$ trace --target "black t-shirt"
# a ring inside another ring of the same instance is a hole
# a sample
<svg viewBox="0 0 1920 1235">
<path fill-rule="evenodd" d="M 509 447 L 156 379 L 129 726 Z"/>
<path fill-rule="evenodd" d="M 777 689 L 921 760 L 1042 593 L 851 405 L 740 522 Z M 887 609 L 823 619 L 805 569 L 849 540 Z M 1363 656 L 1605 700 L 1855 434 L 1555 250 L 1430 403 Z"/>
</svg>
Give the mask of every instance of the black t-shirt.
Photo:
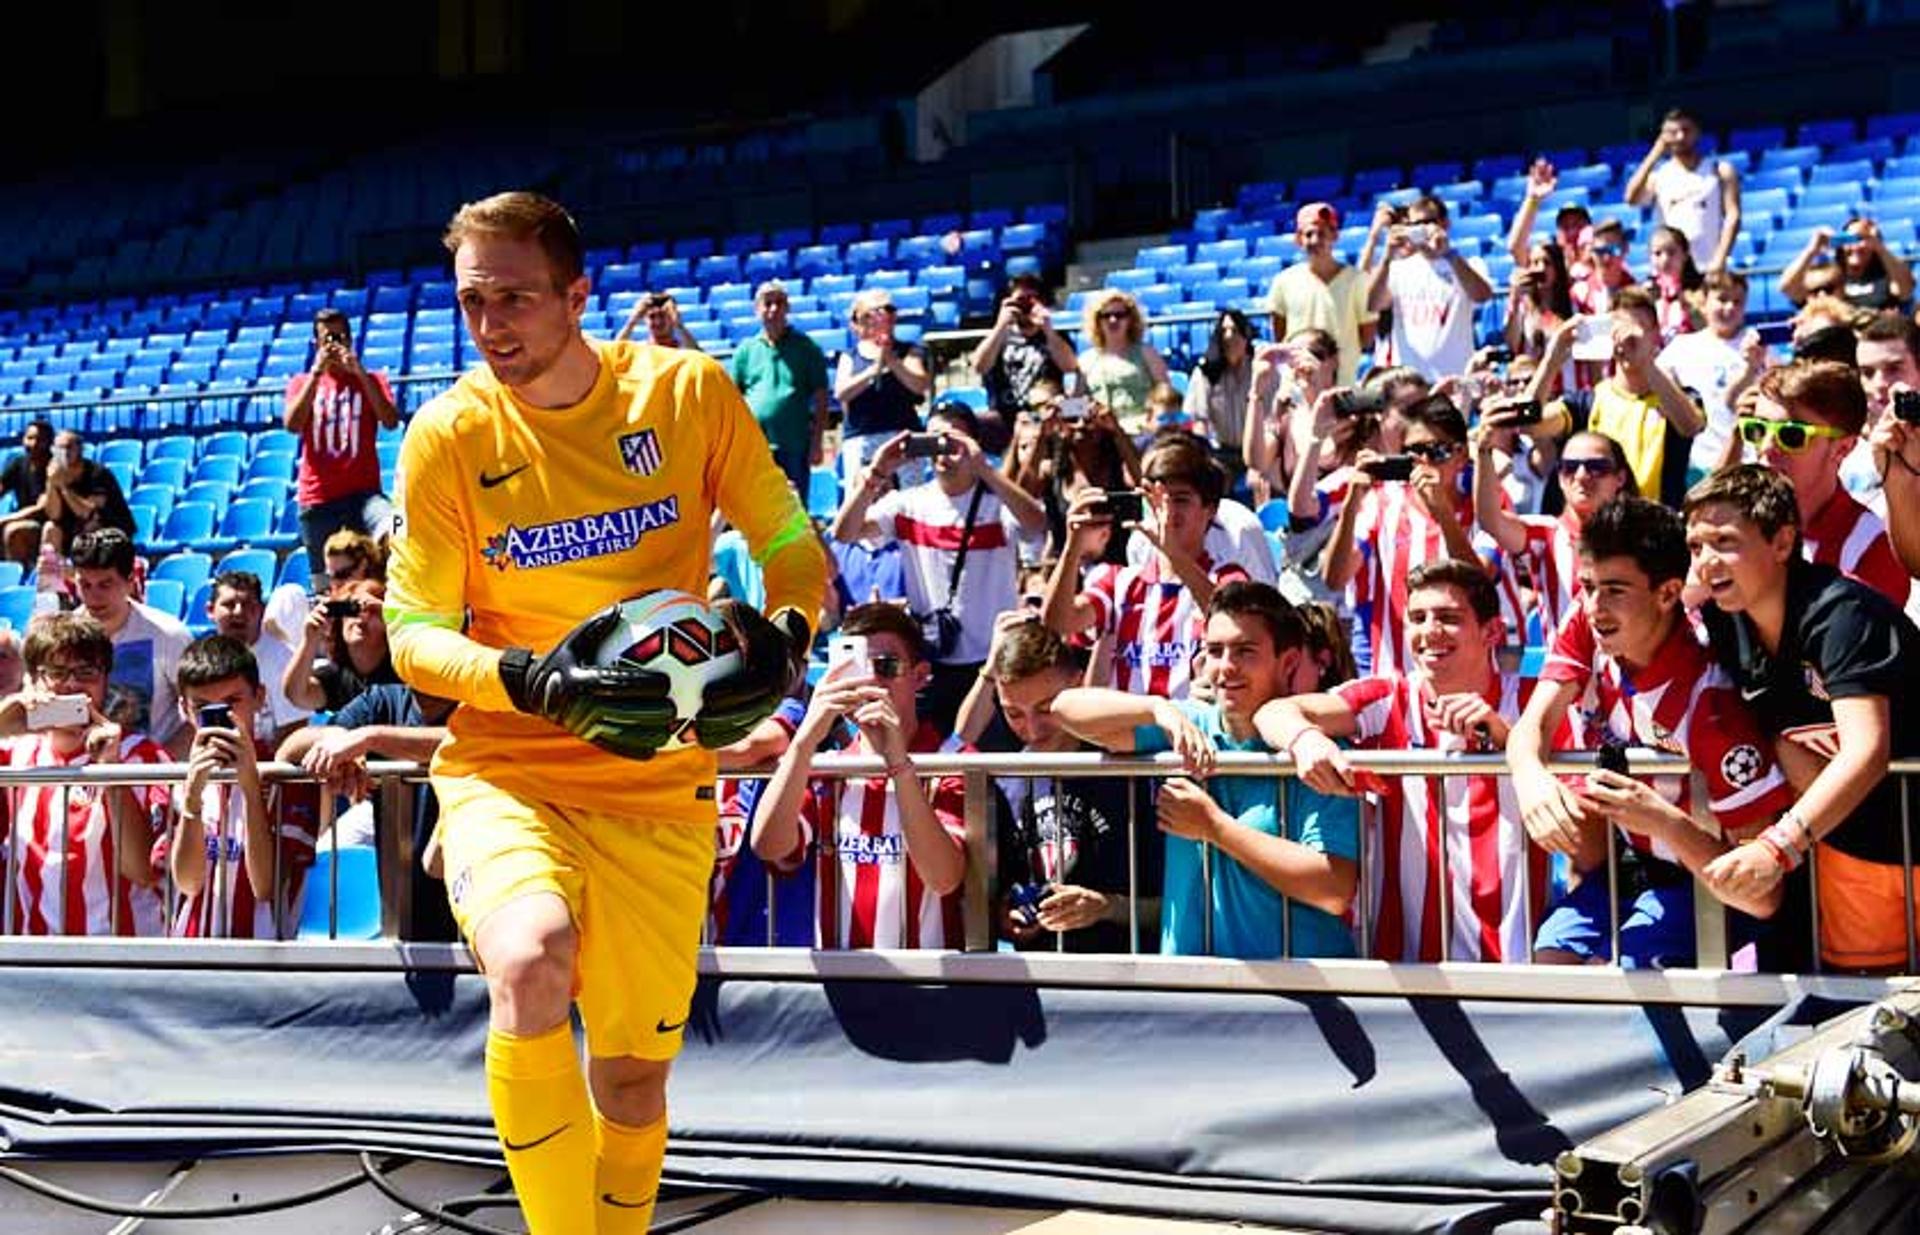
<svg viewBox="0 0 1920 1235">
<path fill-rule="evenodd" d="M 1032 385 L 1043 379 L 1059 384 L 1064 373 L 1054 361 L 1047 346 L 1047 333 L 1040 329 L 1027 336 L 1010 330 L 996 360 L 982 378 L 991 407 L 1012 418 L 1029 406 Z"/>
<path fill-rule="evenodd" d="M 1854 307 L 1876 310 L 1903 308 L 1904 304 L 1893 293 L 1890 281 L 1884 273 L 1869 279 L 1844 281 L 1841 288 L 1843 298 Z"/>
<path fill-rule="evenodd" d="M 1144 897 L 1157 897 L 1161 879 L 1161 843 L 1148 790 L 1152 782 L 1111 777 L 1001 777 L 998 782 L 1004 808 L 998 831 L 998 883 L 1003 895 L 1014 883 L 1066 883 L 1124 897 L 1128 889 L 1128 793 L 1142 795 L 1135 809 L 1134 836 L 1138 885 Z M 1069 952 L 1128 953 L 1127 927 L 1124 922 L 1103 922 L 1065 934 L 1064 945 Z M 1050 951 L 1056 948 L 1054 934 L 1045 932 L 1018 946 L 1023 950 Z M 1151 947 L 1149 926 L 1141 928 Z"/>
<path fill-rule="evenodd" d="M 1881 696 L 1897 709 L 1905 702 L 1920 699 L 1920 632 L 1891 599 L 1829 567 L 1796 559 L 1789 566 L 1785 625 L 1777 654 L 1769 656 L 1748 617 L 1724 614 L 1709 602 L 1701 610 L 1716 656 L 1765 730 L 1783 736 L 1796 729 L 1831 726 L 1834 722 L 1831 699 Z M 1889 775 L 1826 841 L 1851 857 L 1882 864 L 1901 865 L 1899 778 Z M 1897 759 L 1920 755 L 1920 725 L 1900 722 L 1897 712 L 1891 728 L 1891 755 Z M 1913 852 L 1920 856 L 1920 832 L 1915 833 Z"/>
<path fill-rule="evenodd" d="M 325 697 L 325 707 L 328 711 L 339 712 L 371 686 L 385 684 L 401 683 L 390 659 L 383 660 L 370 675 L 361 675 L 348 660 L 336 661 L 324 658 L 315 659 L 311 672 L 320 685 Z"/>
<path fill-rule="evenodd" d="M 129 505 L 116 477 L 109 469 L 92 459 L 81 459 L 77 466 L 77 473 L 67 486 L 75 495 L 89 500 L 101 499 L 90 515 L 83 517 L 70 508 L 63 507 L 60 525 L 69 545 L 77 535 L 114 527 L 131 537 L 135 536 L 135 528 Z"/>
<path fill-rule="evenodd" d="M 0 473 L 0 489 L 13 497 L 15 510 L 23 509 L 39 501 L 44 493 L 46 470 L 44 463 L 37 467 L 27 455 L 21 454 L 9 461 Z"/>
</svg>

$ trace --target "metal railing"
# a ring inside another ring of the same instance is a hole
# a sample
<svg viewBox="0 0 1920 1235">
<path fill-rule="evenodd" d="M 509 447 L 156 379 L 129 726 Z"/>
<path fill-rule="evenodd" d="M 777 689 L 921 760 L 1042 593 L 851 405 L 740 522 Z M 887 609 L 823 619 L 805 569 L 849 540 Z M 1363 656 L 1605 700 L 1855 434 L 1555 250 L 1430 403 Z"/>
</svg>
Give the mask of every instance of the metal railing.
<svg viewBox="0 0 1920 1235">
<path fill-rule="evenodd" d="M 990 952 L 996 947 L 994 917 L 1004 873 L 997 871 L 996 780 L 1022 778 L 1103 778 L 1125 782 L 1184 776 L 1178 757 L 1019 753 L 915 756 L 916 771 L 925 779 L 957 777 L 964 783 L 966 874 L 961 890 L 965 952 Z M 373 762 L 367 768 L 376 802 L 382 936 L 389 941 L 406 937 L 411 919 L 412 811 L 426 769 L 410 762 Z M 30 786 L 57 785 L 59 818 L 70 818 L 71 794 L 114 786 L 179 785 L 186 777 L 185 765 L 102 765 L 87 768 L 0 769 L 0 791 Z M 1353 767 L 1390 777 L 1448 778 L 1508 774 L 1501 756 L 1402 752 L 1349 752 Z M 1158 949 L 1143 939 L 1142 900 L 1161 891 L 1142 887 L 1139 860 L 1143 840 L 1154 842 L 1154 822 L 1143 818 L 1138 794 L 1127 792 L 1127 828 L 1127 960 L 1145 960 Z M 1361 818 L 1354 928 L 1357 958 L 1373 955 L 1375 845 L 1398 832 L 1398 818 Z M 336 796 L 321 789 L 314 831 L 331 849 L 327 939 L 339 938 L 341 863 Z M 0 905 L 0 934 L 17 935 L 25 921 L 21 874 L 27 838 L 18 818 L 5 846 L 8 876 Z M 1291 761 L 1276 754 L 1222 753 L 1214 775 L 1274 777 L 1283 836 Z M 1443 826 L 1436 861 L 1442 956 L 1452 964 L 1454 871 L 1459 858 Z M 813 777 L 840 780 L 882 776 L 885 765 L 876 757 L 828 755 L 813 761 Z M 1607 828 L 1610 966 L 1620 965 L 1620 891 L 1617 866 L 1618 829 Z M 1203 957 L 1213 955 L 1214 881 L 1226 857 L 1202 844 Z M 1911 848 L 1903 839 L 1907 973 L 1920 972 Z M 766 870 L 766 946 L 777 946 L 779 882 L 784 878 L 815 880 L 815 870 L 810 862 L 786 877 Z M 276 842 L 274 849 L 274 936 L 285 941 L 296 935 Z M 1640 749 L 1631 753 L 1636 777 L 1686 775 L 1685 760 Z M 1816 857 L 1806 872 L 1813 909 L 1810 926 L 1814 973 L 1823 970 Z M 263 783 L 316 784 L 295 764 L 262 764 Z M 1557 775 L 1591 771 L 1590 754 L 1557 756 L 1548 766 Z M 1277 960 L 1295 960 L 1290 931 L 1294 903 L 1279 893 L 1284 936 Z M 1700 968 L 1724 966 L 1724 944 L 1716 955 L 1711 930 L 1700 931 Z M 170 869 L 162 873 L 158 892 L 169 924 L 179 909 Z M 109 874 L 114 931 L 121 930 L 122 877 L 117 867 Z M 1696 917 L 1705 923 L 1717 915 L 1721 905 L 1708 892 L 1696 890 Z M 1520 893 L 1529 944 L 1537 927 L 1530 912 L 1537 889 L 1530 885 Z M 1920 773 L 1920 760 L 1895 762 L 1893 775 Z M 1902 833 L 1911 816 L 1903 783 L 1900 806 Z M 726 779 L 761 778 L 763 770 L 724 773 Z M 807 890 L 817 921 L 817 885 Z M 1065 935 L 1055 931 L 1054 950 L 1065 950 Z M 112 828 L 112 817 L 102 805 L 101 827 Z M 227 839 L 217 832 L 211 838 L 225 852 Z M 227 876 L 246 877 L 242 861 Z M 216 875 L 231 865 L 225 859 L 212 867 Z M 168 813 L 167 836 L 175 836 L 172 812 Z M 902 913 L 916 909 L 902 896 Z"/>
</svg>

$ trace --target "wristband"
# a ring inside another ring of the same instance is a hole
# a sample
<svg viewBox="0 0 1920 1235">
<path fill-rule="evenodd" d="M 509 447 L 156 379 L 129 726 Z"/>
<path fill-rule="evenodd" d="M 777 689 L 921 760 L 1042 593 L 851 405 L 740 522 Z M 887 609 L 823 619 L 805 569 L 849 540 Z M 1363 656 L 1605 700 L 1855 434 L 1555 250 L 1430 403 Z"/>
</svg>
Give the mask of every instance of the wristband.
<svg viewBox="0 0 1920 1235">
<path fill-rule="evenodd" d="M 1798 829 L 1799 838 L 1795 843 L 1795 847 L 1802 850 L 1811 848 L 1815 839 L 1810 825 L 1798 816 L 1796 812 L 1790 809 L 1779 817 L 1775 826 L 1787 829 L 1790 836 L 1792 829 Z"/>
<path fill-rule="evenodd" d="M 904 760 L 900 762 L 888 764 L 885 769 L 885 775 L 889 779 L 903 772 L 913 772 L 913 766 L 909 760 Z"/>
<path fill-rule="evenodd" d="M 529 711 L 528 680 L 533 662 L 531 650 L 523 648 L 509 648 L 502 651 L 498 672 L 503 685 L 515 708 L 521 711 Z"/>
<path fill-rule="evenodd" d="M 1805 856 L 1792 835 L 1790 829 L 1783 827 L 1781 822 L 1776 822 L 1761 833 L 1759 839 L 1775 851 L 1777 860 L 1781 861 L 1787 870 L 1795 869 L 1801 864 Z"/>
<path fill-rule="evenodd" d="M 1798 864 L 1791 850 L 1782 846 L 1771 837 L 1763 833 L 1753 842 L 1767 849 L 1782 872 L 1791 872 Z"/>
</svg>

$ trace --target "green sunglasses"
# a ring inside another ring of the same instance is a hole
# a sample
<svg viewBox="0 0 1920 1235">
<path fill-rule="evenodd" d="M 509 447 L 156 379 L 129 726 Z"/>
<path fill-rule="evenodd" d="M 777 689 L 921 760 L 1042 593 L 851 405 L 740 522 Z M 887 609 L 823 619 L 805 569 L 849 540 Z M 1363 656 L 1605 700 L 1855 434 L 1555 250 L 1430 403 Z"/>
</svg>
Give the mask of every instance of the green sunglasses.
<svg viewBox="0 0 1920 1235">
<path fill-rule="evenodd" d="M 1814 438 L 1844 439 L 1852 435 L 1836 427 L 1793 420 L 1778 421 L 1744 416 L 1737 420 L 1738 432 L 1743 442 L 1758 449 L 1765 449 L 1770 438 L 1787 454 L 1796 454 L 1805 450 Z"/>
</svg>

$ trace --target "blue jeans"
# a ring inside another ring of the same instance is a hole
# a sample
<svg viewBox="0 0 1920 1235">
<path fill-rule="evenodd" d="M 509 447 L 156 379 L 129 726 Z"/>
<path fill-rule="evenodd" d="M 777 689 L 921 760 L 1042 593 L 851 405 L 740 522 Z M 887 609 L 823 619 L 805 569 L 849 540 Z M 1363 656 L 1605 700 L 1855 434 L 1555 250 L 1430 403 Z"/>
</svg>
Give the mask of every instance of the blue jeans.
<svg viewBox="0 0 1920 1235">
<path fill-rule="evenodd" d="M 335 533 L 344 529 L 360 532 L 378 541 L 389 533 L 393 508 L 385 495 L 377 490 L 344 496 L 300 511 L 299 521 L 310 570 L 316 589 L 320 589 L 327 575 L 324 548 L 326 541 Z M 262 581 L 270 587 L 272 581 Z"/>
</svg>

